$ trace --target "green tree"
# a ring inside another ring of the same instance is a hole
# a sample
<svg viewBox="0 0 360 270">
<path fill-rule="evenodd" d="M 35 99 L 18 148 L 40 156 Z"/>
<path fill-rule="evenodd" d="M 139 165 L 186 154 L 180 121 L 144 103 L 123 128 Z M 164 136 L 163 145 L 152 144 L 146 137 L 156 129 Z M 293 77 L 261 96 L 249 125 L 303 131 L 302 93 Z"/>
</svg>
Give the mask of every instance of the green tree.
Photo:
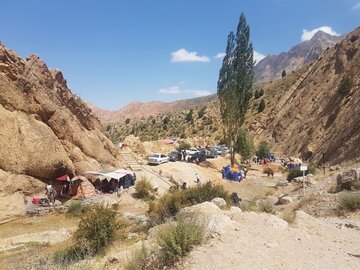
<svg viewBox="0 0 360 270">
<path fill-rule="evenodd" d="M 245 131 L 244 129 L 240 129 L 240 131 L 238 135 L 235 150 L 236 151 L 241 155 L 243 159 L 247 159 L 246 160 L 251 158 L 253 154 L 255 149 L 253 141 L 248 135 Z"/>
<path fill-rule="evenodd" d="M 249 105 L 249 101 L 252 96 L 252 87 L 254 75 L 254 71 L 253 48 L 250 42 L 250 28 L 246 21 L 245 15 L 242 12 L 238 25 L 236 35 L 232 32 L 228 35 L 226 51 L 222 66 L 220 70 L 217 89 L 217 93 L 220 101 L 221 115 L 224 129 L 224 133 L 231 149 L 234 149 L 239 131 L 244 121 Z M 235 151 L 232 150 L 230 154 L 231 158 L 231 165 L 234 165 L 235 159 Z"/>
<path fill-rule="evenodd" d="M 256 99 L 260 98 L 260 94 L 257 88 L 255 91 L 254 98 L 255 96 L 255 100 Z"/>
<path fill-rule="evenodd" d="M 258 108 L 258 112 L 261 113 L 263 110 L 264 112 L 264 110 L 266 106 L 264 99 L 263 98 L 259 104 Z"/>
<path fill-rule="evenodd" d="M 285 70 L 283 70 L 282 75 L 282 77 L 285 77 L 287 75 Z"/>
<path fill-rule="evenodd" d="M 193 122 L 193 109 L 190 109 L 190 110 L 186 116 L 185 120 L 187 121 L 185 122 Z"/>
<path fill-rule="evenodd" d="M 167 115 L 163 120 L 163 124 L 166 125 L 170 122 L 170 119 Z"/>
<path fill-rule="evenodd" d="M 258 147 L 258 149 L 256 153 L 257 156 L 262 159 L 263 158 L 268 158 L 270 151 L 268 144 L 266 141 L 261 141 Z"/>
<path fill-rule="evenodd" d="M 203 118 L 205 114 L 206 107 L 207 106 L 203 107 L 198 111 L 198 118 Z"/>
</svg>

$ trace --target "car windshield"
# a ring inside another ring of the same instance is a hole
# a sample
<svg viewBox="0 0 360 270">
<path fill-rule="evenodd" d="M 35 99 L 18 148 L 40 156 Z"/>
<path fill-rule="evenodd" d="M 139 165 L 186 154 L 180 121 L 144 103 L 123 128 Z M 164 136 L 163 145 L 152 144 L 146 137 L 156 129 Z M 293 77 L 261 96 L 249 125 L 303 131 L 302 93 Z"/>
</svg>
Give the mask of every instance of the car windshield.
<svg viewBox="0 0 360 270">
<path fill-rule="evenodd" d="M 151 154 L 150 157 L 154 158 L 158 158 L 159 156 L 159 154 Z"/>
</svg>

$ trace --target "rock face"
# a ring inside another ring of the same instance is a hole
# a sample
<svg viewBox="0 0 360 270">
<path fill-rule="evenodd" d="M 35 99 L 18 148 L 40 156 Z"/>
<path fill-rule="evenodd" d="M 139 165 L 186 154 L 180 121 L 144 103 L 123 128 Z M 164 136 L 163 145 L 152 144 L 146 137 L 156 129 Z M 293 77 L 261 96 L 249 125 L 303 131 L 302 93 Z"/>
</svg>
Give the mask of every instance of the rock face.
<svg viewBox="0 0 360 270">
<path fill-rule="evenodd" d="M 301 68 L 318 58 L 322 52 L 329 48 L 333 47 L 335 44 L 341 40 L 342 37 L 332 36 L 322 31 L 318 31 L 309 41 L 305 41 L 291 48 L 289 52 L 284 52 L 278 55 L 270 55 L 261 60 L 254 68 L 256 80 L 258 83 L 263 82 L 267 82 L 274 79 L 280 78 L 284 69 L 288 73 Z"/>
<path fill-rule="evenodd" d="M 320 58 L 311 64 L 294 84 L 280 95 L 277 101 L 272 101 L 275 105 L 267 110 L 252 123 L 254 127 L 251 132 L 256 141 L 265 140 L 271 144 L 273 151 L 287 155 L 297 155 L 316 163 L 321 163 L 324 154 L 325 160 L 332 165 L 347 161 L 360 161 L 360 151 L 358 151 L 360 143 L 360 96 L 360 27 L 349 34 L 333 48 L 325 51 Z"/>
<path fill-rule="evenodd" d="M 72 173 L 101 168 L 103 166 L 120 166 L 117 150 L 107 138 L 102 134 L 100 124 L 98 120 L 84 102 L 70 91 L 61 71 L 48 69 L 45 63 L 36 55 L 23 59 L 10 50 L 6 48 L 0 42 L 0 147 L 1 151 L 0 160 L 0 199 L 9 203 L 15 201 L 22 202 L 19 198 L 24 195 L 30 195 L 38 192 L 39 187 L 43 188 L 42 180 L 51 179 L 65 173 Z"/>
</svg>

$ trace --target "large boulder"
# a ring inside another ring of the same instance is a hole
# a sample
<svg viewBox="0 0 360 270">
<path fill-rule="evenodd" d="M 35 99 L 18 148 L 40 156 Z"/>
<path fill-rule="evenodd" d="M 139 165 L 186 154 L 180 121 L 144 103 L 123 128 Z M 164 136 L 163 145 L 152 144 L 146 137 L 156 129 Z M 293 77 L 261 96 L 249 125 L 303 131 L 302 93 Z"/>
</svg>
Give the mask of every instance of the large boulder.
<svg viewBox="0 0 360 270">
<path fill-rule="evenodd" d="M 215 198 L 211 200 L 211 202 L 220 208 L 225 207 L 226 207 L 227 203 L 226 202 L 223 198 Z"/>
<path fill-rule="evenodd" d="M 359 181 L 360 181 L 360 168 L 352 168 L 354 169 L 347 170 L 338 175 L 336 181 L 337 179 L 337 184 L 340 189 L 345 189 L 350 190 L 354 183 L 354 182 Z"/>
<path fill-rule="evenodd" d="M 73 165 L 60 141 L 48 126 L 41 121 L 37 120 L 33 115 L 28 115 L 20 111 L 10 112 L 0 105 L 0 147 L 1 151 L 0 160 L 0 166 L 3 170 L 43 178 L 49 178 L 57 176 L 62 173 L 75 171 Z"/>
</svg>

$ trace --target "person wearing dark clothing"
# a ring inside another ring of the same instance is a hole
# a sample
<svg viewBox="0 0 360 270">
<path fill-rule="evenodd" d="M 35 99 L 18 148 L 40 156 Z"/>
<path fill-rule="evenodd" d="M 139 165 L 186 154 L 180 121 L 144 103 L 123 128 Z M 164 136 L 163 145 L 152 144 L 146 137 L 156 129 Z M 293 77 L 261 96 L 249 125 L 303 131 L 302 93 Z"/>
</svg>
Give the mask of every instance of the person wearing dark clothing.
<svg viewBox="0 0 360 270">
<path fill-rule="evenodd" d="M 232 201 L 235 206 L 239 206 L 241 201 L 241 199 L 236 192 L 233 192 L 231 195 L 231 197 Z"/>
</svg>

